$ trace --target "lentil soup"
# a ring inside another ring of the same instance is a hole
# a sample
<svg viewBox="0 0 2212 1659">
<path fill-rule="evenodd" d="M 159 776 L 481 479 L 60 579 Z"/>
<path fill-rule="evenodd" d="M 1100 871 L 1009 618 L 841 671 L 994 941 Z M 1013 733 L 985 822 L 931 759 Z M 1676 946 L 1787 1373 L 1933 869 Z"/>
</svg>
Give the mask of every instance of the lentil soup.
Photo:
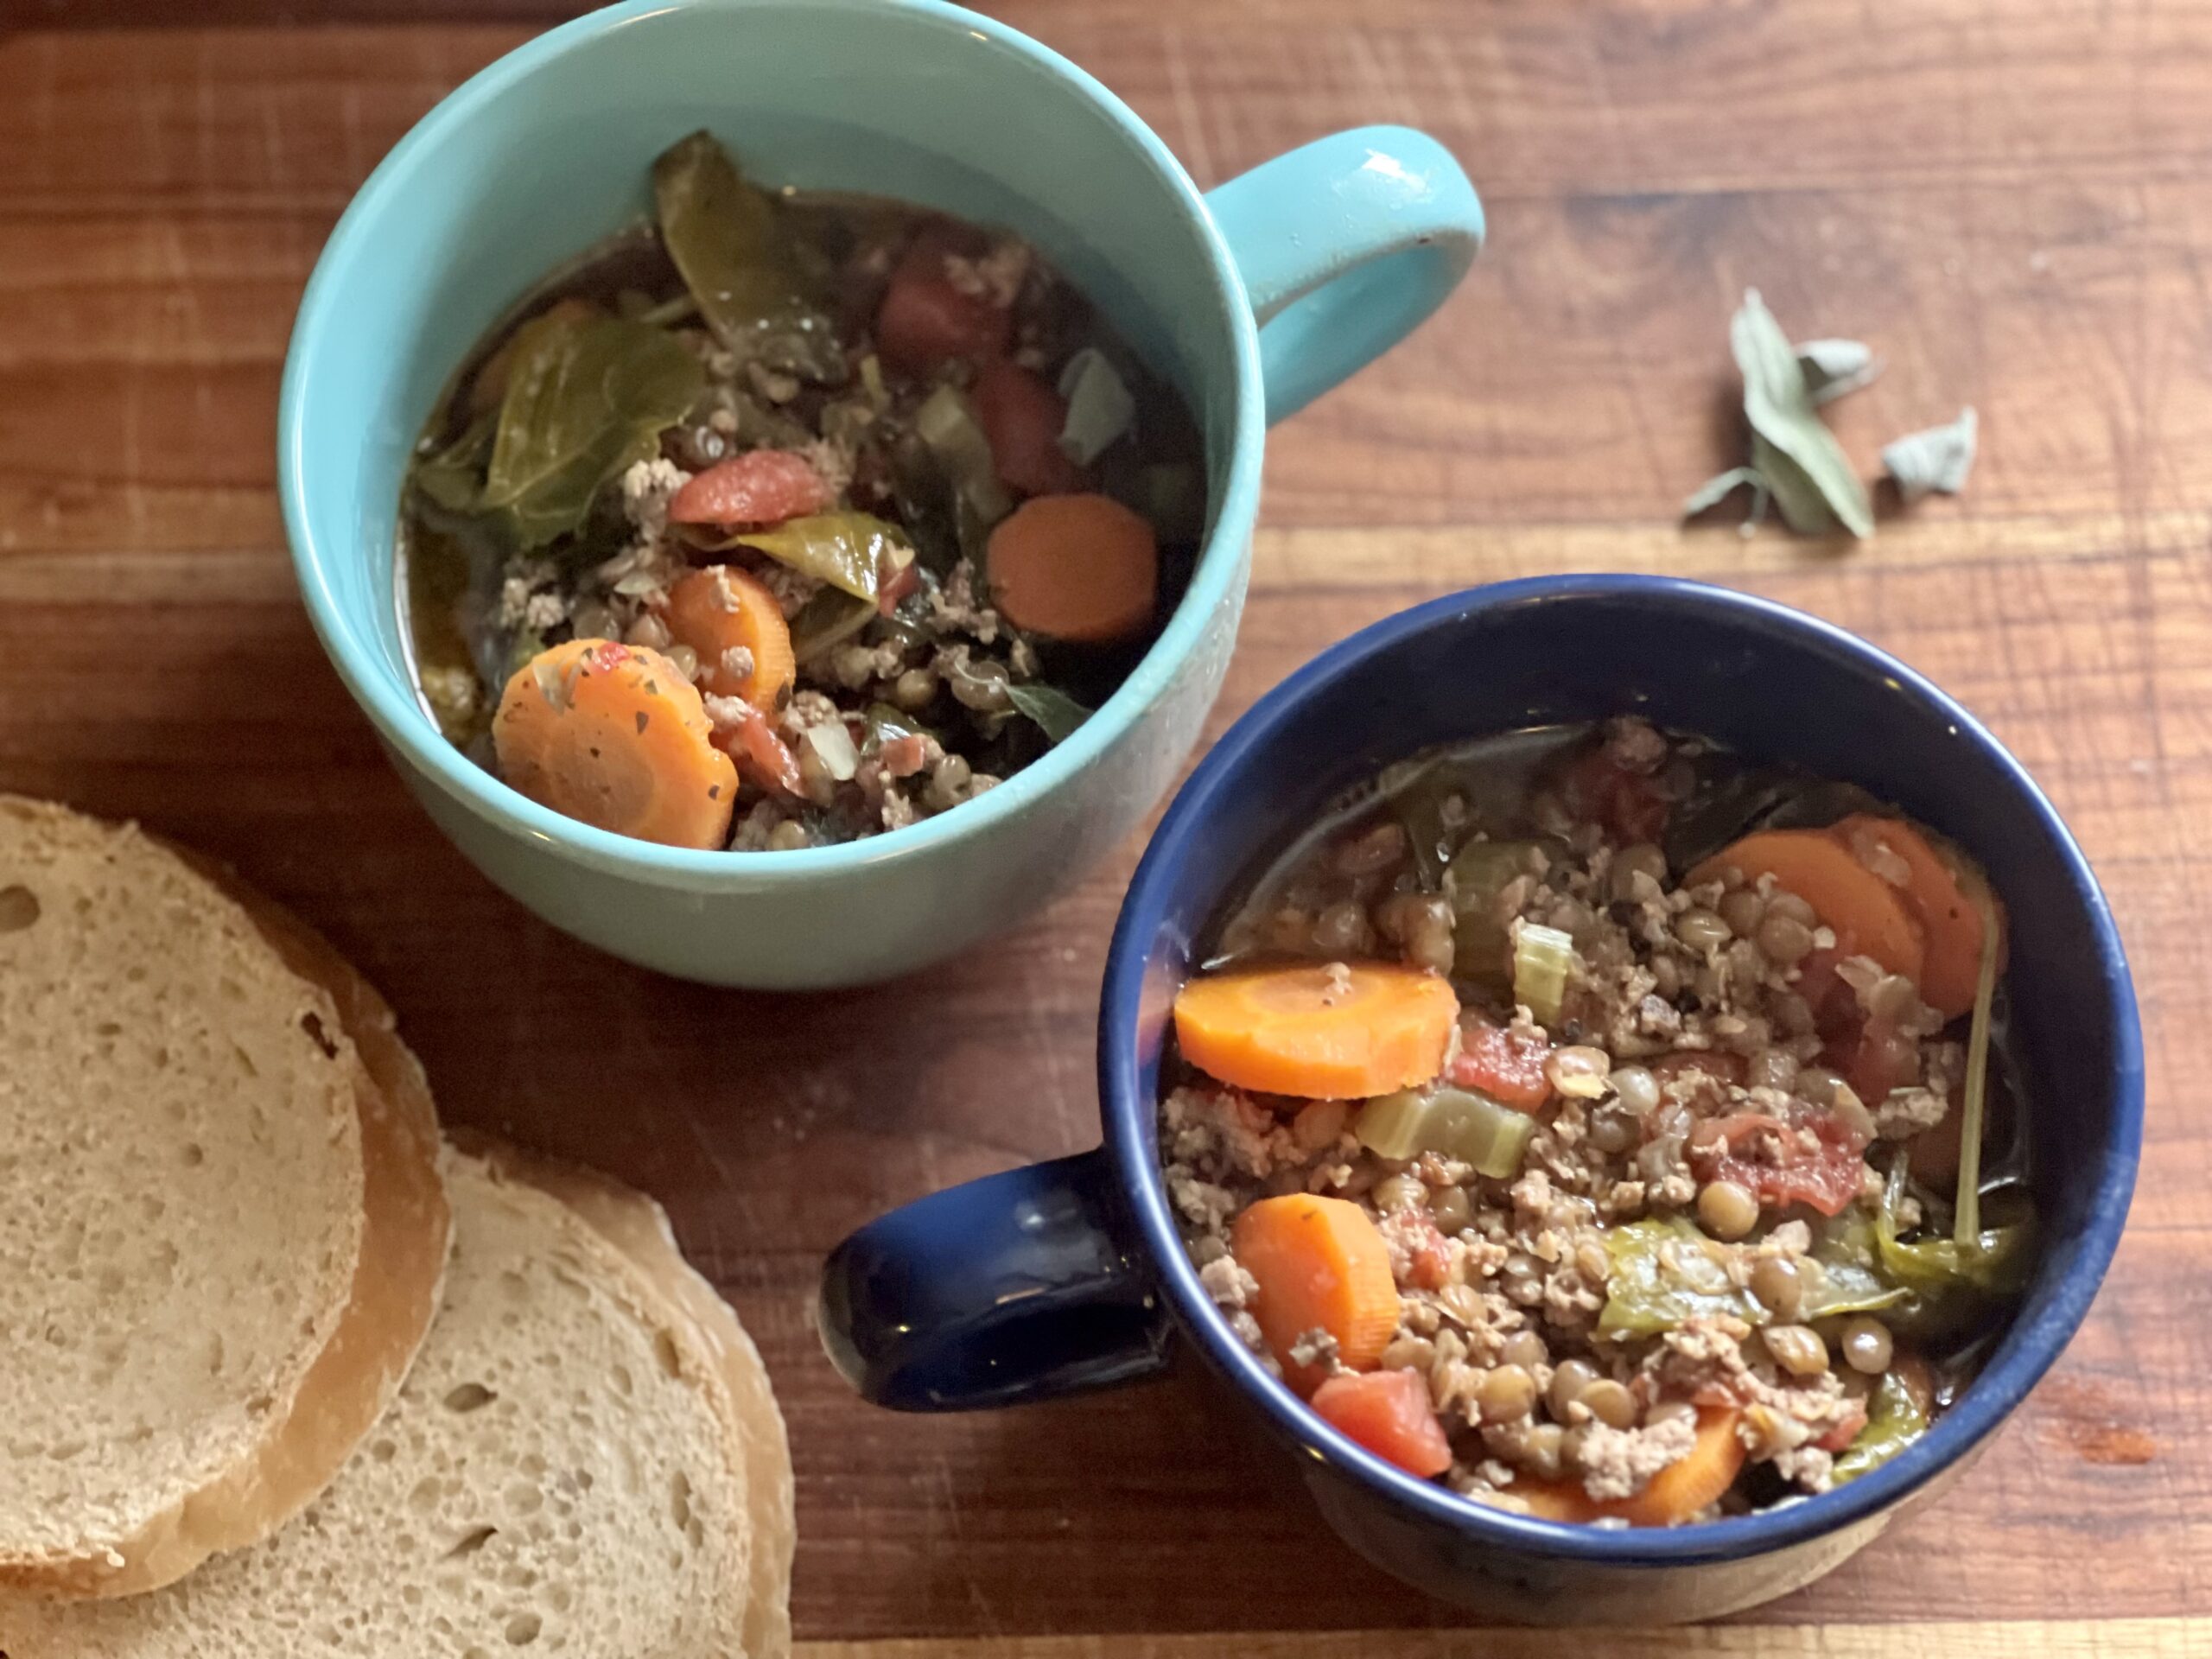
<svg viewBox="0 0 2212 1659">
<path fill-rule="evenodd" d="M 1270 862 L 1217 929 L 1201 968 L 1179 994 L 1159 1115 L 1166 1185 L 1200 1279 L 1239 1337 L 1329 1422 L 1381 1456 L 1481 1503 L 1557 1520 L 1651 1527 L 1719 1519 L 1853 1480 L 1909 1446 L 1966 1386 L 2026 1279 L 2034 1219 L 2026 1145 L 2005 1058 L 2003 912 L 1977 868 L 1955 848 L 1852 786 L 1748 762 L 1697 739 L 1624 718 L 1602 728 L 1529 731 L 1417 756 L 1325 815 Z"/>
<path fill-rule="evenodd" d="M 1067 737 L 1143 656 L 1184 592 L 1205 525 L 1202 442 L 1185 404 L 1077 291 L 1018 237 L 884 199 L 754 188 L 711 136 L 697 133 L 653 162 L 655 219 L 590 251 L 524 300 L 463 363 L 420 439 L 402 499 L 398 582 L 420 696 L 449 741 L 531 798 L 598 827 L 672 845 L 761 853 L 855 840 L 958 807 Z"/>
</svg>

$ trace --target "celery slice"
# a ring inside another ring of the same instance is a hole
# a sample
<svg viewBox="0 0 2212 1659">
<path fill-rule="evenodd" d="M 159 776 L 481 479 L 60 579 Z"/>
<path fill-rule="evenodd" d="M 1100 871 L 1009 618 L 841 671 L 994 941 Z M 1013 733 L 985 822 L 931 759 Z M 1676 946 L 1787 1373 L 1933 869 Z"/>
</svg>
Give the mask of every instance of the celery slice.
<svg viewBox="0 0 2212 1659">
<path fill-rule="evenodd" d="M 1516 925 L 1513 935 L 1513 983 L 1515 1000 L 1527 1007 L 1538 1024 L 1548 1027 L 1558 1021 L 1575 957 L 1572 937 L 1558 929 L 1524 922 Z"/>
<path fill-rule="evenodd" d="M 1501 1179 L 1516 1174 L 1539 1120 L 1499 1103 L 1478 1091 L 1440 1084 L 1424 1090 L 1408 1090 L 1368 1101 L 1353 1127 L 1357 1138 L 1379 1156 L 1402 1160 L 1428 1151 L 1468 1163 L 1485 1176 Z"/>
</svg>

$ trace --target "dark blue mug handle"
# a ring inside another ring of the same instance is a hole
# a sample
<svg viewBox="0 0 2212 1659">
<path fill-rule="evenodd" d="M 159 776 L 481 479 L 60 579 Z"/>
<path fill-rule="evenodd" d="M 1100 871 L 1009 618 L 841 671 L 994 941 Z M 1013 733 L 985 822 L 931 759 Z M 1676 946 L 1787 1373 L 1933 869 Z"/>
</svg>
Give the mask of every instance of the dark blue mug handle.
<svg viewBox="0 0 2212 1659">
<path fill-rule="evenodd" d="M 1120 1223 L 1120 1204 L 1109 1158 L 1102 1149 L 980 1179 L 906 1205 L 852 1234 L 827 1258 L 820 1289 L 818 1325 L 834 1365 L 864 1398 L 881 1407 L 920 1411 L 974 1409 L 1045 1399 L 1135 1380 L 1163 1367 L 1168 1324 L 1148 1273 L 1120 1243 L 1134 1231 Z"/>
</svg>

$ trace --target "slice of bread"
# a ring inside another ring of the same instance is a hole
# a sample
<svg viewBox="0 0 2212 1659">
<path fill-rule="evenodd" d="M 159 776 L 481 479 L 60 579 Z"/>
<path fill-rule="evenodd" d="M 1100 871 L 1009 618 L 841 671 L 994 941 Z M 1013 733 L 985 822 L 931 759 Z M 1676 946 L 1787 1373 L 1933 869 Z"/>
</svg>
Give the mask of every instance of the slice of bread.
<svg viewBox="0 0 2212 1659">
<path fill-rule="evenodd" d="M 266 1538 L 326 1485 L 394 1395 L 434 1313 L 449 1232 L 430 1097 L 381 1000 L 313 933 L 261 899 L 240 899 L 152 836 L 40 802 L 0 795 L 0 1587 L 54 1597 L 122 1595 L 171 1583 L 213 1554 Z"/>
<path fill-rule="evenodd" d="M 783 1659 L 789 1650 L 790 1473 L 782 1431 L 758 1357 L 729 1312 L 681 1261 L 656 1207 L 612 1184 L 492 1149 L 484 1158 L 450 1153 L 445 1170 L 457 1229 L 442 1312 L 404 1386 L 382 1422 L 329 1489 L 282 1534 L 151 1595 L 94 1603 L 0 1602 L 0 1650 L 14 1659 L 410 1659 L 535 1652 L 597 1659 Z"/>
</svg>

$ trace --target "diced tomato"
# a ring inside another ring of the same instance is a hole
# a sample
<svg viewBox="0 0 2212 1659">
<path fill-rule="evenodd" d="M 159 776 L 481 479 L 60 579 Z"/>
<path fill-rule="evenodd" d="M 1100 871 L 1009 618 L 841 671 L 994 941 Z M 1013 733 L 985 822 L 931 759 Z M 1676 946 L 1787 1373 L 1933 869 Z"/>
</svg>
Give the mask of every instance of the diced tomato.
<svg viewBox="0 0 2212 1659">
<path fill-rule="evenodd" d="M 1795 1124 L 1767 1114 L 1745 1112 L 1701 1123 L 1692 1139 L 1692 1152 L 1707 1179 L 1730 1181 L 1753 1193 L 1764 1207 L 1780 1209 L 1801 1202 L 1829 1217 L 1840 1213 L 1859 1194 L 1863 1179 L 1864 1140 L 1834 1113 L 1808 1109 Z M 1783 1152 L 1778 1163 L 1737 1154 L 1737 1146 L 1757 1136 L 1770 1134 L 1780 1141 Z M 1804 1147 L 1799 1129 L 1810 1129 L 1816 1145 Z"/>
<path fill-rule="evenodd" d="M 927 761 L 927 741 L 919 734 L 909 734 L 884 741 L 880 753 L 880 767 L 885 776 L 893 779 L 909 777 L 920 771 Z"/>
<path fill-rule="evenodd" d="M 919 234 L 894 270 L 875 317 L 875 341 L 879 356 L 887 367 L 909 376 L 924 377 L 956 359 L 982 365 L 1006 355 L 1013 336 L 1010 308 L 994 304 L 988 294 L 970 294 L 955 284 L 946 269 L 946 257 L 960 252 L 954 238 L 935 228 Z"/>
<path fill-rule="evenodd" d="M 890 616 L 902 600 L 918 588 L 920 581 L 919 561 L 908 554 L 887 574 L 879 569 L 880 582 L 877 601 L 878 608 L 882 616 Z"/>
<path fill-rule="evenodd" d="M 1599 823 L 1618 845 L 1657 841 L 1665 831 L 1670 804 L 1660 793 L 1655 778 L 1623 770 L 1610 748 L 1602 747 L 1582 756 L 1569 766 L 1560 780 L 1562 799 L 1575 817 Z"/>
<path fill-rule="evenodd" d="M 1834 1428 L 1814 1443 L 1818 1449 L 1834 1453 L 1840 1453 L 1847 1449 L 1867 1423 L 1869 1414 L 1864 1403 L 1855 1403 Z"/>
<path fill-rule="evenodd" d="M 1084 490 L 1088 481 L 1083 471 L 1058 446 L 1066 416 L 1066 404 L 1056 390 L 1039 375 L 1007 359 L 988 364 L 980 373 L 973 388 L 976 411 L 988 441 L 997 474 L 1007 486 L 1030 495 L 1071 493 Z"/>
<path fill-rule="evenodd" d="M 825 511 L 834 499 L 825 480 L 810 461 L 793 452 L 760 448 L 726 459 L 692 478 L 679 489 L 670 503 L 668 521 L 677 524 L 730 525 L 766 525 Z"/>
<path fill-rule="evenodd" d="M 1412 1370 L 1396 1370 L 1361 1374 L 1338 1374 L 1322 1382 L 1310 1401 L 1318 1414 L 1357 1443 L 1414 1475 L 1429 1479 L 1447 1471 L 1452 1460 L 1450 1445 L 1430 1401 L 1427 1383 Z"/>
<path fill-rule="evenodd" d="M 1472 1014 L 1463 1019 L 1461 1050 L 1446 1071 L 1452 1084 L 1479 1090 L 1503 1104 L 1533 1115 L 1546 1103 L 1553 1090 L 1543 1068 L 1552 1046 L 1541 1035 L 1497 1026 Z"/>
<path fill-rule="evenodd" d="M 766 717 L 748 705 L 740 704 L 742 712 L 735 726 L 718 731 L 715 741 L 738 764 L 741 771 L 760 785 L 796 796 L 801 792 L 802 784 L 798 762 L 790 747 L 774 733 Z"/>
<path fill-rule="evenodd" d="M 1451 1256 L 1446 1238 L 1431 1219 L 1422 1216 L 1419 1236 L 1411 1247 L 1408 1279 L 1415 1287 L 1430 1290 L 1441 1289 L 1450 1276 Z"/>
<path fill-rule="evenodd" d="M 1917 1049 L 1910 1040 L 1900 1036 L 1891 1021 L 1868 1015 L 1861 1024 L 1855 1038 L 1830 1046 L 1823 1057 L 1845 1077 L 1864 1103 L 1872 1107 L 1885 1099 L 1893 1090 L 1915 1080 L 1917 1075 Z"/>
</svg>

